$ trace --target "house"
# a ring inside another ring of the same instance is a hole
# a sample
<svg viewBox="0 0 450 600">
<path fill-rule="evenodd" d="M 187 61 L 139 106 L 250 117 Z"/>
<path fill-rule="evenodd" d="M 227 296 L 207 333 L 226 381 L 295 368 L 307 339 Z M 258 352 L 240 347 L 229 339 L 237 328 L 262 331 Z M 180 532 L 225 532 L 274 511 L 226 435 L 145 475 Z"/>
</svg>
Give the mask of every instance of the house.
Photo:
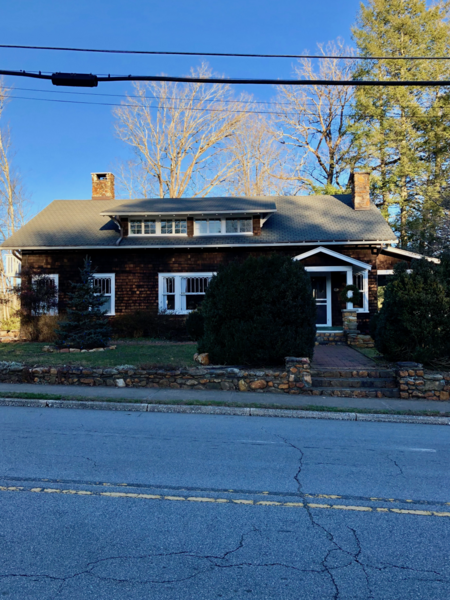
<svg viewBox="0 0 450 600">
<path fill-rule="evenodd" d="M 107 298 L 106 305 L 109 316 L 140 310 L 164 311 L 176 315 L 185 315 L 200 304 L 210 279 L 220 266 L 250 256 L 266 256 L 274 252 L 282 253 L 302 262 L 310 273 L 317 306 L 317 329 L 338 329 L 343 327 L 343 309 L 356 308 L 359 331 L 367 331 L 370 315 L 377 311 L 377 288 L 397 261 L 409 261 L 419 255 L 394 248 L 397 239 L 378 209 L 370 200 L 368 173 L 354 173 L 352 195 L 322 195 L 287 197 L 224 197 L 115 200 L 113 173 L 93 173 L 92 178 L 92 198 L 88 200 L 55 200 L 2 244 L 3 250 L 10 250 L 10 274 L 19 274 L 20 262 L 23 273 L 45 274 L 53 278 L 58 289 L 60 309 L 64 307 L 71 281 L 76 280 L 84 258 L 89 254 L 97 271 L 96 278 Z M 348 284 L 355 284 L 362 293 L 358 307 L 341 302 L 340 291 Z"/>
</svg>

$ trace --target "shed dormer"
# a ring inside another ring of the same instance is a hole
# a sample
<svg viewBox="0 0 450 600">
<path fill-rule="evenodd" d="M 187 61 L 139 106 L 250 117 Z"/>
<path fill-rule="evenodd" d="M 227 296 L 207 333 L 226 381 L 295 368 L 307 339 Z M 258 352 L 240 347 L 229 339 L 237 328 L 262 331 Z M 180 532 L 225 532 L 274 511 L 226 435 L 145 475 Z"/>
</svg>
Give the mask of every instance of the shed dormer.
<svg viewBox="0 0 450 600">
<path fill-rule="evenodd" d="M 261 235 L 261 229 L 266 221 L 277 209 L 274 201 L 264 198 L 232 197 L 234 198 L 208 198 L 194 199 L 190 198 L 168 199 L 146 199 L 130 201 L 118 204 L 100 214 L 121 220 L 125 236 L 178 236 L 195 237 L 244 236 Z"/>
</svg>

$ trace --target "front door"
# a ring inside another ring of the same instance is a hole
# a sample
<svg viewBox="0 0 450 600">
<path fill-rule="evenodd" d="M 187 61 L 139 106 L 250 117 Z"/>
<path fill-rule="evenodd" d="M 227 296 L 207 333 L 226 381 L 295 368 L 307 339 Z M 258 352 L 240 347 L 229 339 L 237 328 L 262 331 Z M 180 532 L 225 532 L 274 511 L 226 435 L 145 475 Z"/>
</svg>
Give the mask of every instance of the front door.
<svg viewBox="0 0 450 600">
<path fill-rule="evenodd" d="M 330 299 L 328 278 L 325 274 L 324 276 L 312 276 L 311 279 L 313 294 L 313 296 L 316 302 L 317 312 L 316 326 L 331 326 L 331 312 L 329 308 Z"/>
</svg>

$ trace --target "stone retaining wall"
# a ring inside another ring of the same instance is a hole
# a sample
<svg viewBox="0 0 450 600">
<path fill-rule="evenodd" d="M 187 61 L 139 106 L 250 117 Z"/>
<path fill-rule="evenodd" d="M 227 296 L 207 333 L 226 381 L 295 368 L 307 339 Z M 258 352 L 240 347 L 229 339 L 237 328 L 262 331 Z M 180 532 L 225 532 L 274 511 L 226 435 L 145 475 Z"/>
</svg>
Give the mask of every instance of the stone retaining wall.
<svg viewBox="0 0 450 600">
<path fill-rule="evenodd" d="M 329 331 L 325 332 L 317 331 L 316 334 L 316 338 L 315 345 L 345 345 L 346 343 L 345 337 L 343 331 Z"/>
<path fill-rule="evenodd" d="M 124 365 L 113 368 L 95 368 L 68 366 L 58 367 L 28 367 L 18 363 L 0 362 L 0 382 L 12 383 L 58 384 L 82 386 L 139 387 L 206 390 L 211 389 L 299 394 L 303 389 L 312 386 L 309 358 L 287 357 L 284 369 L 255 369 L 208 366 L 172 370 L 160 369 L 142 369 L 129 365 Z"/>
<path fill-rule="evenodd" d="M 400 391 L 400 398 L 405 399 L 416 399 L 421 398 L 429 400 L 438 400 L 447 401 L 450 397 L 450 373 L 443 374 L 431 372 L 425 372 L 422 365 L 418 363 L 408 362 L 398 362 L 396 374 Z"/>
</svg>

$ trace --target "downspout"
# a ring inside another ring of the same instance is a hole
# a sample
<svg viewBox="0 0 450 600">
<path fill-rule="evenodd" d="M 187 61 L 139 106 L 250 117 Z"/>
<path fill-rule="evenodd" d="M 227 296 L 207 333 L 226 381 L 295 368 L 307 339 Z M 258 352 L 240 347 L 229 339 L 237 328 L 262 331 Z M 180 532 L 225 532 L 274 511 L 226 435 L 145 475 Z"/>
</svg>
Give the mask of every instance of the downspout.
<svg viewBox="0 0 450 600">
<path fill-rule="evenodd" d="M 119 227 L 120 235 L 119 239 L 116 241 L 115 245 L 118 247 L 123 239 L 124 235 L 123 227 L 119 216 L 112 216 L 111 218 L 115 224 Z"/>
</svg>

